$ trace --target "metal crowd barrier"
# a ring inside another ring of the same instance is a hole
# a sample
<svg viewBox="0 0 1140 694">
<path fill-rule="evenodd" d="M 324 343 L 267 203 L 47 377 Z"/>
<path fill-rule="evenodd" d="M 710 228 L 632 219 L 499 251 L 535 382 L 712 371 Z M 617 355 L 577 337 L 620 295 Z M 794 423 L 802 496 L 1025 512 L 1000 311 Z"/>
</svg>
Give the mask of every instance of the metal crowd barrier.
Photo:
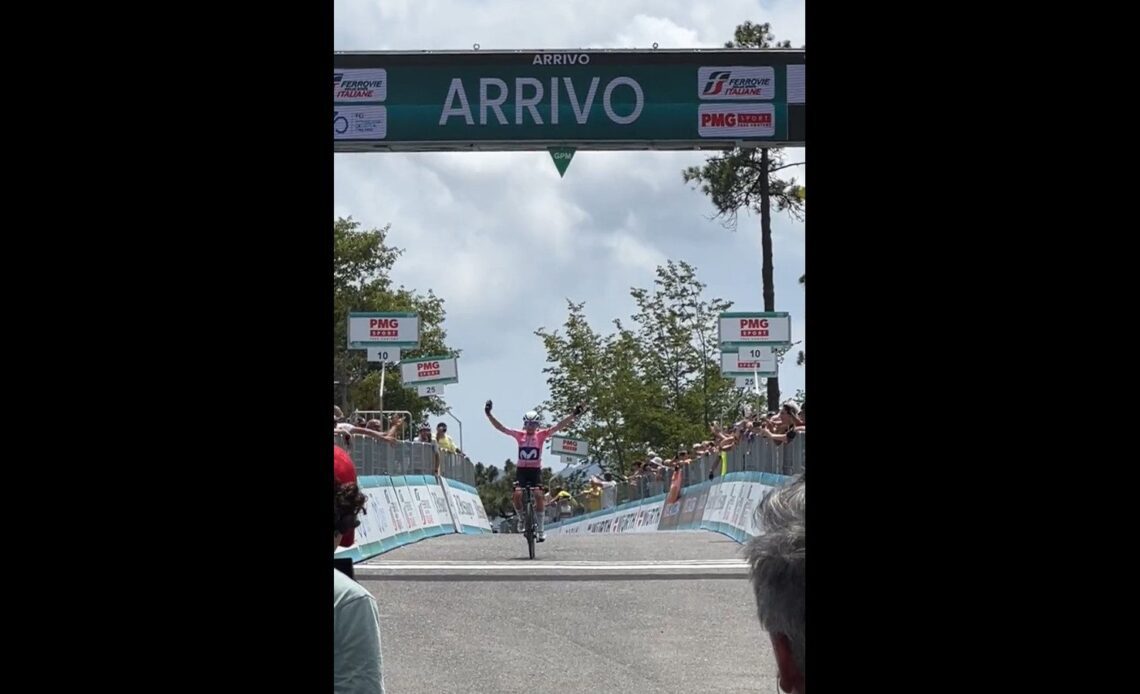
<svg viewBox="0 0 1140 694">
<path fill-rule="evenodd" d="M 757 471 L 793 476 L 804 472 L 804 454 L 806 434 L 800 433 L 793 441 L 778 445 L 769 439 L 758 436 L 742 441 L 726 453 L 725 472 Z M 667 493 L 674 473 L 671 468 L 661 471 L 660 479 L 655 472 L 617 485 L 616 504 L 645 499 Z M 691 463 L 681 467 L 682 487 L 687 487 L 721 476 L 722 470 L 720 451 L 694 457 Z M 602 507 L 596 503 L 590 504 L 588 494 L 583 493 L 575 496 L 577 503 L 572 505 L 572 517 L 579 516 Z"/>
<path fill-rule="evenodd" d="M 358 475 L 431 475 L 435 473 L 435 446 L 416 441 L 391 444 L 355 434 L 348 444 L 343 434 L 334 434 L 334 444 L 347 448 L 357 468 Z M 739 443 L 726 454 L 727 472 L 756 471 L 796 476 L 804 471 L 805 442 L 806 434 L 801 433 L 793 441 L 779 445 L 759 435 Z M 661 470 L 661 475 L 644 476 L 616 485 L 615 504 L 637 501 L 669 492 L 673 469 Z M 681 468 L 682 486 L 687 487 L 721 475 L 721 459 L 718 451 L 711 454 L 695 457 L 691 463 Z M 476 485 L 474 464 L 466 457 L 457 453 L 438 451 L 440 474 L 449 479 L 460 481 L 472 486 Z M 595 507 L 603 507 L 586 494 L 579 494 L 574 498 L 578 503 L 572 504 L 574 516 L 582 515 Z"/>
<path fill-rule="evenodd" d="M 402 442 L 391 444 L 360 435 L 351 436 L 351 441 L 346 443 L 346 437 L 340 434 L 334 434 L 334 444 L 346 448 L 355 463 L 358 475 L 389 475 L 393 476 L 410 475 L 434 475 L 436 470 L 435 455 L 437 450 L 434 445 L 417 442 Z M 474 464 L 462 454 L 438 451 L 440 474 L 447 478 L 476 486 Z"/>
</svg>

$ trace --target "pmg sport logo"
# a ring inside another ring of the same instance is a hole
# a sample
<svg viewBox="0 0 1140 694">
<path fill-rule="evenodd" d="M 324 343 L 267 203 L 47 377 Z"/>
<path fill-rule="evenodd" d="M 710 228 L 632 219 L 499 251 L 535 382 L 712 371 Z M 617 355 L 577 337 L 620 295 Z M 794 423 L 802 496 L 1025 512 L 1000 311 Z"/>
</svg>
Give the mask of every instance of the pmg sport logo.
<svg viewBox="0 0 1140 694">
<path fill-rule="evenodd" d="M 698 71 L 698 93 L 702 100 L 770 100 L 775 98 L 775 73 L 772 67 L 741 66 L 729 67 L 701 67 Z"/>
<path fill-rule="evenodd" d="M 736 139 L 757 138 L 772 138 L 775 134 L 775 109 L 772 103 L 731 105 L 727 104 L 702 104 L 698 110 L 698 135 L 707 138 L 732 138 Z"/>
</svg>

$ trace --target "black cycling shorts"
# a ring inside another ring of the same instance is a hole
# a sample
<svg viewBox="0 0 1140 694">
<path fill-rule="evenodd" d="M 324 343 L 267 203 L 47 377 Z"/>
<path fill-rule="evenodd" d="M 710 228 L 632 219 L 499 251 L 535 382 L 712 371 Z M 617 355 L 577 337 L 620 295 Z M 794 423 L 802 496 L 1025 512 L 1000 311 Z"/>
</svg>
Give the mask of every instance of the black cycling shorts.
<svg viewBox="0 0 1140 694">
<path fill-rule="evenodd" d="M 516 468 L 516 486 L 521 488 L 527 486 L 541 488 L 541 468 Z"/>
</svg>

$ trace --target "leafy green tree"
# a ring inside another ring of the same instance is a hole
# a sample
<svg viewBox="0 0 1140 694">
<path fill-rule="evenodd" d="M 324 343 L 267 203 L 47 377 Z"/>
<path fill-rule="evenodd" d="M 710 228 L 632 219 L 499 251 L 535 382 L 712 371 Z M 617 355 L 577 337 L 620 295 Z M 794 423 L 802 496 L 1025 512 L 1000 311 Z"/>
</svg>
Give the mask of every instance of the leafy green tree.
<svg viewBox="0 0 1140 694">
<path fill-rule="evenodd" d="M 392 268 L 403 251 L 386 243 L 390 225 L 377 229 L 362 230 L 359 223 L 350 217 L 334 219 L 334 255 L 333 272 L 334 294 L 334 380 L 340 384 L 338 402 L 347 415 L 354 409 L 372 410 L 380 408 L 379 392 L 381 380 L 380 365 L 367 362 L 366 351 L 347 349 L 347 321 L 349 312 L 376 311 L 419 313 L 421 329 L 421 343 L 418 349 L 404 352 L 407 357 L 434 355 L 459 355 L 447 346 L 444 326 L 445 312 L 442 300 L 429 289 L 425 295 L 403 286 L 394 287 L 390 277 Z M 414 390 L 401 387 L 398 369 L 388 368 L 385 378 L 384 409 L 411 411 L 414 423 L 426 414 L 442 414 L 447 404 L 440 398 L 418 396 Z"/>
<path fill-rule="evenodd" d="M 670 261 L 658 268 L 653 291 L 633 287 L 630 292 L 639 308 L 628 327 L 615 318 L 612 333 L 603 336 L 588 324 L 583 304 L 568 301 L 568 317 L 561 329 L 552 331 L 541 328 L 537 332 L 547 352 L 547 380 L 551 396 L 542 408 L 555 413 L 568 411 L 580 400 L 590 405 L 587 413 L 576 421 L 568 434 L 588 440 L 592 460 L 620 474 L 627 474 L 651 447 L 664 453 L 709 437 L 708 422 L 728 419 L 739 406 L 742 396 L 735 390 L 733 382 L 720 376 L 720 353 L 716 338 L 717 315 L 731 306 L 730 302 L 703 297 L 705 286 L 697 280 L 696 269 L 686 263 Z"/>
</svg>

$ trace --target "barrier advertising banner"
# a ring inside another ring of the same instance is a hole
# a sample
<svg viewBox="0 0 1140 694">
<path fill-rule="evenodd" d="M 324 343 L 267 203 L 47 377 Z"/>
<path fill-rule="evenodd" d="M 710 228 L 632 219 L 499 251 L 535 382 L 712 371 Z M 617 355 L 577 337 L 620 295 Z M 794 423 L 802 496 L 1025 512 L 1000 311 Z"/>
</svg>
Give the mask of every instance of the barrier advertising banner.
<svg viewBox="0 0 1140 694">
<path fill-rule="evenodd" d="M 449 510 L 444 489 L 434 477 L 417 475 L 399 477 L 383 476 L 363 476 L 357 481 L 367 500 L 354 535 L 356 544 L 348 548 L 338 548 L 336 556 L 349 558 L 358 562 L 420 539 L 457 532 Z"/>
<path fill-rule="evenodd" d="M 415 501 L 410 491 L 407 476 L 393 476 L 392 480 L 399 506 L 399 512 L 405 522 L 410 541 L 418 541 L 426 537 L 421 523 L 417 517 Z"/>
<path fill-rule="evenodd" d="M 482 534 L 491 532 L 490 524 L 480 498 L 475 488 L 462 482 L 451 480 L 444 480 L 449 495 L 453 499 L 461 528 L 461 532 L 469 534 Z"/>
<path fill-rule="evenodd" d="M 602 510 L 548 525 L 546 529 L 548 535 L 564 535 L 695 530 L 700 529 L 716 531 L 743 543 L 760 532 L 755 522 L 756 510 L 766 494 L 775 488 L 791 481 L 791 477 L 759 472 L 735 472 L 719 478 L 682 489 L 677 502 L 667 503 L 664 494 L 637 502 L 628 502 L 614 509 Z"/>
</svg>

